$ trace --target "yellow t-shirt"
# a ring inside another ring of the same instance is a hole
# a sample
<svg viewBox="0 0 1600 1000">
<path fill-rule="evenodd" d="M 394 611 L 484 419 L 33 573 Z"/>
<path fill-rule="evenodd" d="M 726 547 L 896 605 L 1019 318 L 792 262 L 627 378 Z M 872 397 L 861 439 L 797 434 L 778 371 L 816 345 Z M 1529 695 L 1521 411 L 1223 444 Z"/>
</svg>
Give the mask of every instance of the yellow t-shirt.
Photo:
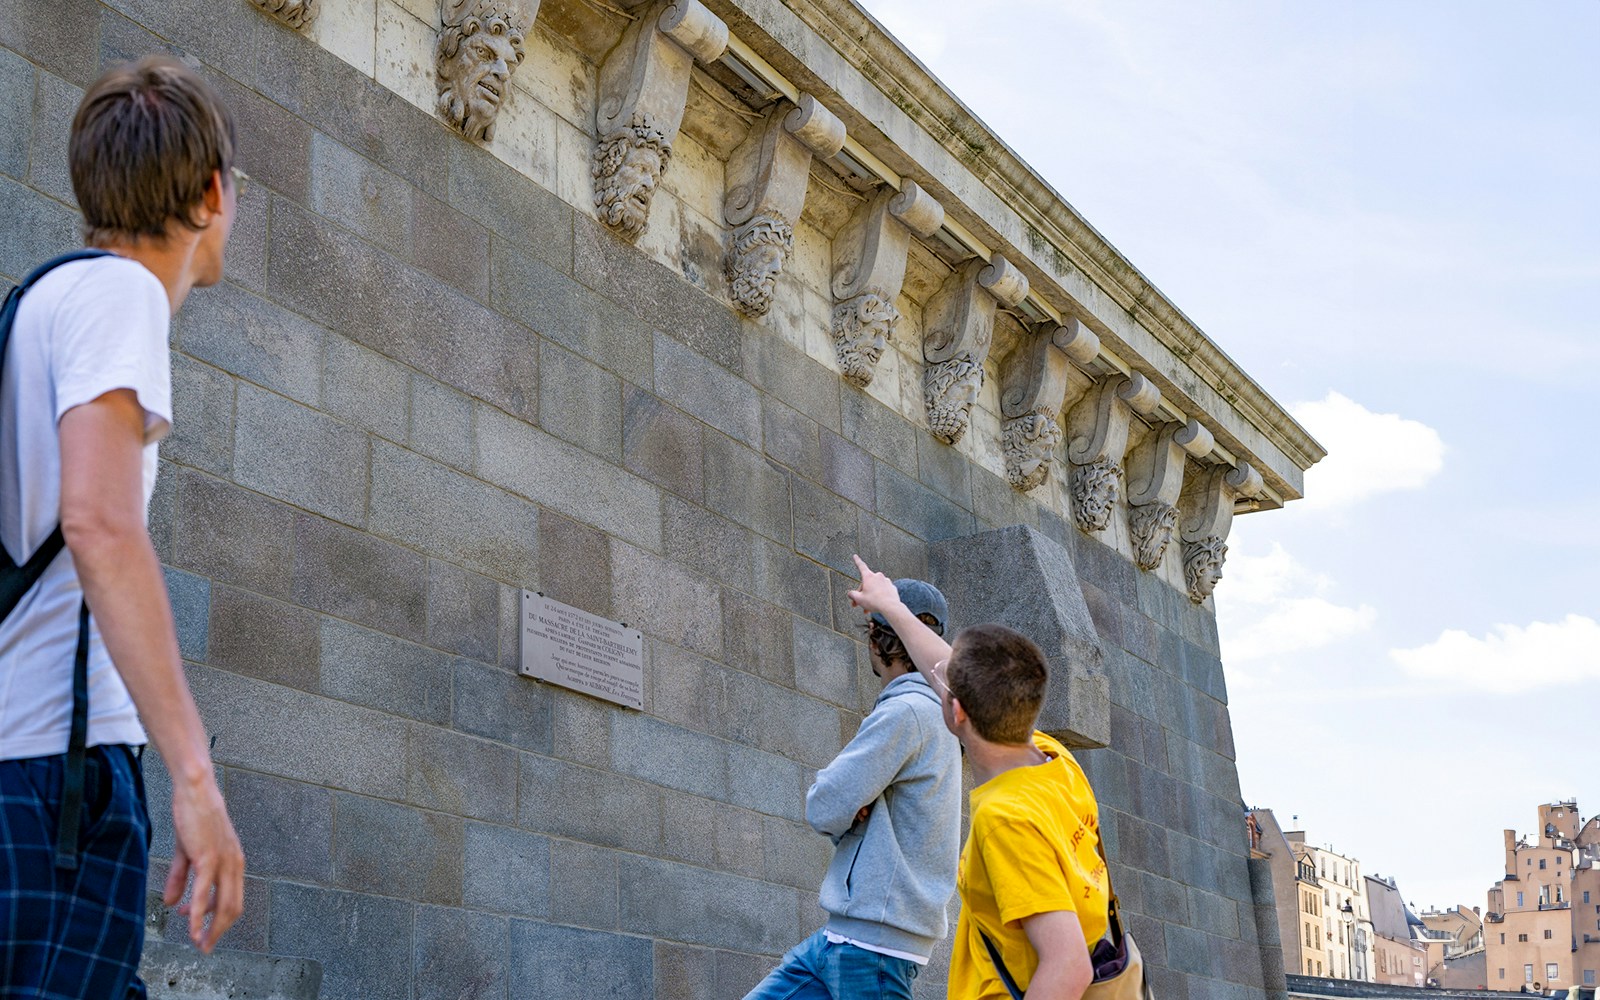
<svg viewBox="0 0 1600 1000">
<path fill-rule="evenodd" d="M 1108 924 L 1109 878 L 1098 852 L 1098 809 L 1086 775 L 1064 747 L 1043 733 L 1034 733 L 1034 744 L 1051 759 L 1043 764 L 1008 770 L 973 790 L 970 796 L 971 829 L 961 857 L 957 884 L 962 905 L 953 945 L 948 985 L 948 1000 L 1011 1000 L 980 937 L 980 928 L 995 944 L 1018 987 L 1025 991 L 1036 969 L 1037 957 L 1020 922 L 1027 917 L 1046 912 L 1073 911 L 1078 915 L 1089 950 L 1105 934 Z"/>
</svg>

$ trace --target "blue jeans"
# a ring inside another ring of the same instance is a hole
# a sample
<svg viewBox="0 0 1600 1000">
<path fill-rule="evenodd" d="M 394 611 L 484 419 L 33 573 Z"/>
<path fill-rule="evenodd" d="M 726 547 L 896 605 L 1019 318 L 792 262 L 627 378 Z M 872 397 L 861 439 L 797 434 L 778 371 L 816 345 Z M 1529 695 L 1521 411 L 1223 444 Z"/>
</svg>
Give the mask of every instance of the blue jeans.
<svg viewBox="0 0 1600 1000">
<path fill-rule="evenodd" d="M 848 944 L 830 944 L 821 929 L 787 953 L 779 965 L 746 996 L 744 1000 L 911 1000 L 911 982 L 918 974 L 919 966 L 913 962 L 873 952 Z"/>
</svg>

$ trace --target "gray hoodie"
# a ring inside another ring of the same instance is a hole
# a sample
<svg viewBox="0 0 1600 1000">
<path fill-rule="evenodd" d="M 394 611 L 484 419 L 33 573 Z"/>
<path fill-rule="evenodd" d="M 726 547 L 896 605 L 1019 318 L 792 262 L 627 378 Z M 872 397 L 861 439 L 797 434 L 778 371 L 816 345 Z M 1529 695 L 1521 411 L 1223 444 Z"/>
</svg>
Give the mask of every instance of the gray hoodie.
<svg viewBox="0 0 1600 1000">
<path fill-rule="evenodd" d="M 915 672 L 893 679 L 880 694 L 856 736 L 818 776 L 806 797 L 806 818 L 813 828 L 835 840 L 836 850 L 820 891 L 820 906 L 829 913 L 827 929 L 854 940 L 925 957 L 948 931 L 946 907 L 954 889 L 958 863 L 961 817 L 961 761 L 958 741 L 944 726 L 938 697 L 921 675 Z M 866 822 L 855 824 L 857 810 L 870 803 L 873 807 Z"/>
</svg>

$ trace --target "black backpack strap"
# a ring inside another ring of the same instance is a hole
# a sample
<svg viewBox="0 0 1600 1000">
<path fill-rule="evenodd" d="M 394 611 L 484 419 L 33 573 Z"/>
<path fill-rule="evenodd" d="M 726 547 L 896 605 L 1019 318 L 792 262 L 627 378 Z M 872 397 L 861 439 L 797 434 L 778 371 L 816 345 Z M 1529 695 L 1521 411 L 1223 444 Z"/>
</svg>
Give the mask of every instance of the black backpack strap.
<svg viewBox="0 0 1600 1000">
<path fill-rule="evenodd" d="M 996 946 L 986 933 L 980 929 L 980 933 L 992 962 L 1013 1000 L 1025 1000 L 1025 995 L 1017 986 L 1009 971 L 1004 963 Z"/>
<path fill-rule="evenodd" d="M 60 808 L 55 868 L 75 871 L 79 866 L 79 832 L 85 788 L 85 765 L 88 713 L 87 671 L 90 631 L 90 616 L 86 601 L 80 607 L 77 647 L 74 660 L 73 683 L 73 703 L 69 741 L 63 779 L 63 794 Z"/>
</svg>

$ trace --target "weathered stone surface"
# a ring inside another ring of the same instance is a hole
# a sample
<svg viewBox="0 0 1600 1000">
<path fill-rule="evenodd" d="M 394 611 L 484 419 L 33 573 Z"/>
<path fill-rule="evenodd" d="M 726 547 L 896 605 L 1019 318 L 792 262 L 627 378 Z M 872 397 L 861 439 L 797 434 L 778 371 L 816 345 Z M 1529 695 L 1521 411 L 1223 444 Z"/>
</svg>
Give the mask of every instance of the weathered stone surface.
<svg viewBox="0 0 1600 1000">
<path fill-rule="evenodd" d="M 375 434 L 397 442 L 404 442 L 407 434 L 411 371 L 406 368 L 342 337 L 332 336 L 326 340 L 323 380 L 325 410 L 333 415 L 362 427 Z"/>
<path fill-rule="evenodd" d="M 880 517 L 916 536 L 932 542 L 970 533 L 976 527 L 973 515 L 963 508 L 887 464 L 880 462 L 876 474 L 876 509 Z"/>
<path fill-rule="evenodd" d="M 624 930 L 664 939 L 758 953 L 778 953 L 799 939 L 792 889 L 689 866 L 635 856 L 619 858 L 621 893 L 621 925 Z"/>
<path fill-rule="evenodd" d="M 544 430 L 614 464 L 620 461 L 622 444 L 621 383 L 615 375 L 552 343 L 547 342 L 540 348 L 539 424 Z"/>
<path fill-rule="evenodd" d="M 503 743 L 542 753 L 550 753 L 552 728 L 550 692 L 537 680 L 471 661 L 457 659 L 455 666 L 453 724 L 456 729 Z"/>
<path fill-rule="evenodd" d="M 400 900 L 284 882 L 275 884 L 271 899 L 272 914 L 270 944 L 274 953 L 301 956 L 323 963 L 322 996 L 372 1000 L 409 994 L 412 971 L 412 934 L 415 917 L 415 904 Z"/>
<path fill-rule="evenodd" d="M 511 925 L 510 997 L 514 1000 L 587 1000 L 601 996 L 641 998 L 653 996 L 652 948 L 649 939 L 596 931 L 575 929 L 514 919 Z"/>
<path fill-rule="evenodd" d="M 234 588 L 219 586 L 213 589 L 209 630 L 209 660 L 212 665 L 239 674 L 313 691 L 319 688 L 319 639 L 318 616 L 307 610 Z"/>
<path fill-rule="evenodd" d="M 668 490 L 698 502 L 704 494 L 703 454 L 701 437 L 702 426 L 698 421 L 637 386 L 623 384 L 623 441 L 624 465 L 630 471 Z"/>
<path fill-rule="evenodd" d="M 515 822 L 517 786 L 515 750 L 430 725 L 413 725 L 408 729 L 407 750 L 407 801 L 424 808 L 461 816 L 507 824 Z"/>
<path fill-rule="evenodd" d="M 663 534 L 668 558 L 726 587 L 747 591 L 753 589 L 754 576 L 752 563 L 753 537 L 748 530 L 702 508 L 666 495 L 663 499 Z"/>
<path fill-rule="evenodd" d="M 518 829 L 469 821 L 466 825 L 464 904 L 470 907 L 542 918 L 549 912 L 551 903 L 552 851 L 556 849 L 547 838 Z M 554 871 L 560 873 L 565 866 L 557 866 Z"/>
<path fill-rule="evenodd" d="M 300 605 L 414 641 L 424 639 L 427 577 L 427 560 L 418 553 L 319 517 L 300 515 L 295 519 L 292 597 Z"/>
<path fill-rule="evenodd" d="M 875 464 L 871 454 L 834 433 L 824 430 L 820 435 L 822 466 L 821 484 L 865 510 L 872 511 L 876 503 Z"/>
<path fill-rule="evenodd" d="M 263 299 L 230 281 L 194 292 L 173 321 L 177 344 L 188 354 L 246 380 L 314 407 L 321 399 L 321 362 L 326 332 L 322 328 Z"/>
<path fill-rule="evenodd" d="M 783 609 L 775 607 L 756 598 L 730 590 L 723 590 L 724 662 L 738 669 L 786 686 L 793 686 L 794 678 L 792 630 L 793 617 Z"/>
<path fill-rule="evenodd" d="M 158 940 L 147 940 L 140 962 L 139 975 L 149 988 L 149 995 L 157 1000 L 208 1000 L 213 997 L 260 998 L 264 1000 L 317 1000 L 322 982 L 321 963 L 308 959 L 273 957 L 224 947 L 205 957 L 187 945 Z"/>
<path fill-rule="evenodd" d="M 226 770 L 225 795 L 252 873 L 326 884 L 332 878 L 333 798 L 328 788 L 232 768 Z"/>
<path fill-rule="evenodd" d="M 719 588 L 715 584 L 688 573 L 672 562 L 614 540 L 610 549 L 613 584 L 612 609 L 617 618 L 650 635 L 709 657 L 720 658 L 723 651 L 722 620 Z"/>
<path fill-rule="evenodd" d="M 475 453 L 473 437 L 473 407 L 470 398 L 426 376 L 413 374 L 411 387 L 409 445 L 415 451 L 434 459 L 462 469 L 470 468 Z"/>
<path fill-rule="evenodd" d="M 534 755 L 524 755 L 520 762 L 519 825 L 524 828 L 603 846 L 642 852 L 659 852 L 661 843 L 661 792 L 655 786 L 632 778 Z"/>
<path fill-rule="evenodd" d="M 844 707 L 855 707 L 857 684 L 855 644 L 849 637 L 809 622 L 796 621 L 794 634 L 795 650 L 794 654 L 797 686 L 806 693 Z"/>
<path fill-rule="evenodd" d="M 83 90 L 50 72 L 40 72 L 38 79 L 38 89 L 35 97 L 32 127 L 32 149 L 29 166 L 28 181 L 32 187 L 71 206 L 76 205 L 69 173 L 67 151 L 69 130 L 73 115 L 83 96 Z"/>
<path fill-rule="evenodd" d="M 761 400 L 755 388 L 736 375 L 712 363 L 672 338 L 657 333 L 655 343 L 654 390 L 666 401 L 728 435 L 754 447 L 761 444 Z"/>
<path fill-rule="evenodd" d="M 550 916 L 552 922 L 607 930 L 616 928 L 618 919 L 618 892 L 617 853 L 608 849 L 568 840 L 556 840 L 551 845 Z"/>
<path fill-rule="evenodd" d="M 788 544 L 792 538 L 792 519 L 789 475 L 754 451 L 723 435 L 707 431 L 704 438 L 704 464 L 707 505 L 719 513 L 776 541 Z"/>
<path fill-rule="evenodd" d="M 440 906 L 419 906 L 416 915 L 414 959 L 414 987 L 416 1000 L 495 1000 L 505 997 L 508 980 L 508 942 L 509 927 L 507 918 Z"/>
<path fill-rule="evenodd" d="M 493 580 L 438 560 L 428 562 L 426 643 L 430 645 L 484 662 L 495 662 L 498 653 L 499 585 Z"/>
<path fill-rule="evenodd" d="M 0 172 L 21 181 L 28 169 L 30 129 L 30 121 L 36 87 L 35 69 L 29 62 L 9 50 L 0 49 Z"/>
<path fill-rule="evenodd" d="M 360 430 L 282 397 L 241 383 L 237 396 L 238 417 L 235 423 L 234 476 L 239 484 L 350 525 L 362 525 L 366 519 L 368 438 Z"/>
<path fill-rule="evenodd" d="M 829 572 L 826 568 L 775 543 L 758 539 L 755 566 L 757 595 L 777 606 L 789 609 L 801 616 L 819 624 L 831 624 Z"/>
<path fill-rule="evenodd" d="M 177 634 L 180 656 L 189 661 L 204 662 L 208 655 L 211 580 L 163 566 L 164 576 Z"/>
<path fill-rule="evenodd" d="M 844 388 L 841 392 L 841 435 L 879 459 L 910 475 L 916 474 L 917 430 L 901 416 L 861 391 Z"/>
<path fill-rule="evenodd" d="M 77 216 L 64 206 L 8 179 L 0 178 L 0 210 L 12 223 L 0 230 L 0 272 L 19 282 L 31 269 L 51 256 L 79 246 Z"/>
<path fill-rule="evenodd" d="M 794 546 L 797 551 L 815 561 L 844 573 L 853 574 L 857 572 L 851 557 L 862 549 L 859 533 L 858 508 L 846 500 L 805 480 L 796 478 L 793 483 Z"/>
<path fill-rule="evenodd" d="M 463 885 L 464 831 L 462 819 L 361 796 L 340 793 L 335 798 L 335 883 L 342 888 L 460 906 Z"/>
<path fill-rule="evenodd" d="M 715 799 L 727 799 L 727 744 L 717 738 L 678 727 L 644 715 L 626 713 L 613 716 L 611 738 L 612 754 L 611 765 L 614 770 L 660 785 Z"/>
<path fill-rule="evenodd" d="M 762 445 L 767 455 L 810 480 L 820 480 L 822 476 L 822 460 L 818 426 L 803 414 L 770 398 L 762 402 Z"/>
<path fill-rule="evenodd" d="M 233 427 L 235 396 L 234 380 L 221 371 L 175 353 L 172 357 L 173 423 L 172 431 L 160 444 L 161 455 L 174 462 L 225 475 L 231 469 L 233 454 Z"/>
<path fill-rule="evenodd" d="M 743 375 L 767 395 L 806 415 L 824 428 L 837 433 L 840 426 L 839 385 L 837 376 L 827 368 L 773 336 L 752 336 L 745 339 Z"/>
</svg>

